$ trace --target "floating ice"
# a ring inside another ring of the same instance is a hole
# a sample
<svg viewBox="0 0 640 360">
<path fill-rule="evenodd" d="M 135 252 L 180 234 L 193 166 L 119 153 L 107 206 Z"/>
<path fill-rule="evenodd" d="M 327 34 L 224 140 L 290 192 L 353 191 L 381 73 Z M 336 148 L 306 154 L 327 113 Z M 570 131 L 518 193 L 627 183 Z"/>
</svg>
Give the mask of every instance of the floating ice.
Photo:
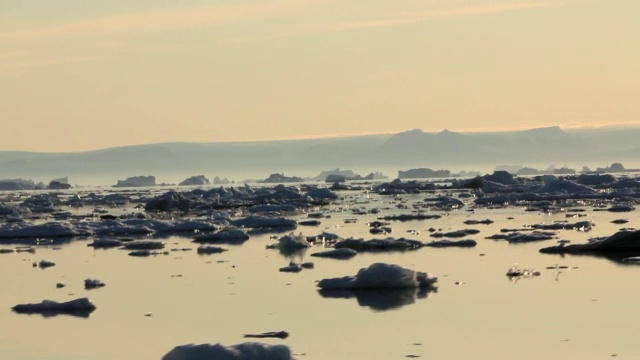
<svg viewBox="0 0 640 360">
<path fill-rule="evenodd" d="M 563 253 L 575 254 L 580 253 L 605 254 L 609 253 L 613 255 L 621 254 L 622 255 L 627 254 L 626 257 L 633 256 L 640 252 L 640 230 L 634 231 L 620 231 L 608 237 L 591 239 L 588 243 L 567 245 L 563 243 L 558 246 L 554 246 L 541 249 L 540 252 L 545 253 L 550 253 L 565 254 Z"/>
<path fill-rule="evenodd" d="M 122 245 L 122 241 L 115 239 L 95 239 L 93 242 L 87 245 L 88 246 L 96 248 L 105 248 L 116 247 Z"/>
<path fill-rule="evenodd" d="M 97 279 L 85 279 L 84 282 L 84 286 L 86 290 L 94 289 L 106 286 L 106 284 L 101 281 Z"/>
<path fill-rule="evenodd" d="M 348 248 L 337 248 L 339 249 L 334 249 L 320 252 L 312 253 L 311 256 L 318 257 L 338 259 L 349 259 L 357 255 L 357 253 L 355 250 Z"/>
<path fill-rule="evenodd" d="M 465 240 L 454 241 L 446 240 L 434 241 L 427 243 L 425 243 L 425 246 L 432 247 L 439 247 L 437 248 L 446 247 L 475 247 L 478 243 L 474 240 L 467 239 Z"/>
<path fill-rule="evenodd" d="M 194 242 L 199 243 L 241 243 L 249 239 L 249 235 L 243 230 L 236 228 L 230 227 L 214 233 L 198 235 L 194 237 Z"/>
<path fill-rule="evenodd" d="M 300 220 L 296 223 L 301 226 L 317 226 L 321 225 L 321 221 L 317 220 Z"/>
<path fill-rule="evenodd" d="M 194 176 L 190 177 L 179 183 L 180 186 L 190 186 L 207 185 L 210 183 L 208 179 L 203 175 L 196 175 L 198 176 Z"/>
<path fill-rule="evenodd" d="M 252 216 L 232 221 L 233 225 L 238 227 L 253 228 L 285 228 L 294 229 L 297 227 L 297 223 L 295 220 L 289 219 L 282 217 L 273 217 L 253 216 Z"/>
<path fill-rule="evenodd" d="M 212 246 L 202 246 L 198 247 L 197 252 L 199 254 L 213 254 L 220 253 L 228 251 L 229 250 L 220 247 Z"/>
<path fill-rule="evenodd" d="M 267 246 L 270 248 L 278 248 L 282 249 L 287 248 L 306 248 L 311 246 L 306 237 L 304 237 L 301 233 L 297 235 L 290 233 L 290 234 L 280 237 L 277 244 Z"/>
<path fill-rule="evenodd" d="M 553 239 L 557 234 L 553 232 L 535 231 L 529 233 L 514 232 L 507 234 L 495 234 L 485 238 L 488 239 L 498 240 L 502 239 L 506 240 L 510 243 L 520 243 L 538 241 L 543 241 Z"/>
<path fill-rule="evenodd" d="M 536 276 L 540 276 L 542 274 L 538 271 L 536 271 L 530 268 L 522 268 L 515 266 L 514 266 L 507 271 L 506 276 L 507 276 L 512 279 L 517 278 L 523 278 Z"/>
<path fill-rule="evenodd" d="M 193 344 L 177 346 L 167 354 L 163 356 L 162 360 L 203 360 L 207 359 L 226 360 L 293 360 L 291 351 L 286 345 L 272 345 L 253 342 L 246 342 L 239 344 L 230 346 L 204 344 L 198 345 Z"/>
<path fill-rule="evenodd" d="M 147 241 L 142 240 L 138 241 L 134 241 L 123 244 L 123 249 L 132 250 L 155 250 L 162 249 L 166 246 L 164 242 L 154 241 Z"/>
<path fill-rule="evenodd" d="M 124 180 L 118 180 L 116 185 L 113 185 L 113 187 L 141 187 L 156 186 L 156 182 L 155 176 L 133 176 L 135 177 L 130 177 Z"/>
<path fill-rule="evenodd" d="M 44 269 L 55 266 L 56 264 L 53 262 L 45 260 L 41 260 L 41 261 L 37 263 L 37 267 Z M 34 265 L 35 266 L 36 266 L 35 262 Z"/>
<path fill-rule="evenodd" d="M 318 282 L 317 286 L 324 290 L 335 289 L 347 290 L 366 289 L 391 289 L 414 288 L 435 288 L 434 285 L 438 278 L 432 277 L 427 273 L 419 272 L 404 268 L 398 265 L 381 263 L 375 263 L 366 268 L 360 269 L 356 275 L 337 278 L 324 279 Z"/>
<path fill-rule="evenodd" d="M 129 256 L 138 257 L 144 257 L 162 255 L 167 255 L 170 253 L 167 251 L 163 252 L 146 250 L 137 250 L 129 253 L 128 254 Z"/>
<path fill-rule="evenodd" d="M 437 232 L 430 235 L 432 237 L 441 238 L 439 237 L 458 238 L 464 237 L 470 235 L 478 234 L 480 231 L 476 229 L 465 229 L 461 230 L 458 230 L 450 232 L 444 233 Z"/>
<path fill-rule="evenodd" d="M 302 266 L 301 265 L 294 262 L 290 262 L 287 266 L 279 268 L 279 271 L 282 272 L 291 272 L 296 273 L 301 271 L 302 270 Z"/>
<path fill-rule="evenodd" d="M 392 238 L 364 240 L 365 239 L 355 239 L 351 238 L 340 241 L 335 244 L 335 249 L 344 248 L 349 248 L 358 251 L 380 251 L 403 250 L 412 250 L 417 249 L 423 246 L 422 242 L 415 240 L 402 238 L 396 239 Z"/>
<path fill-rule="evenodd" d="M 336 200 L 338 199 L 338 195 L 334 192 L 331 190 L 327 188 L 317 188 L 310 190 L 305 194 L 308 196 L 314 199 L 315 200 Z"/>
<path fill-rule="evenodd" d="M 248 338 L 277 338 L 284 339 L 288 337 L 289 333 L 285 331 L 279 331 L 277 332 L 269 332 L 257 334 L 244 334 L 243 337 Z"/>
<path fill-rule="evenodd" d="M 44 224 L 34 225 L 23 223 L 0 224 L 0 238 L 21 238 L 66 237 L 87 236 L 91 234 L 91 232 L 77 228 L 69 224 L 57 222 L 50 222 Z"/>
<path fill-rule="evenodd" d="M 60 314 L 65 314 L 83 317 L 88 317 L 96 308 L 94 304 L 87 298 L 80 298 L 62 303 L 49 300 L 44 300 L 40 303 L 36 303 L 20 304 L 13 307 L 12 310 L 18 313 L 35 314 L 41 314 L 46 317 L 59 315 Z"/>
</svg>

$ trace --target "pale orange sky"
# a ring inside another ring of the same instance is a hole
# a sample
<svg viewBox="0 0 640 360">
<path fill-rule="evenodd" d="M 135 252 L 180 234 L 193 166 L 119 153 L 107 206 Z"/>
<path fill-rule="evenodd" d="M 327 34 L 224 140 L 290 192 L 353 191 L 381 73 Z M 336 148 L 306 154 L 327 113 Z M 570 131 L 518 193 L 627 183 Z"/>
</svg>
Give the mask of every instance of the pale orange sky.
<svg viewBox="0 0 640 360">
<path fill-rule="evenodd" d="M 472 129 L 487 130 L 550 126 L 594 126 L 640 120 L 640 104 L 637 92 L 640 75 L 640 2 L 633 0 L 456 0 L 358 1 L 312 0 L 131 1 L 12 0 L 0 2 L 0 120 L 0 150 L 75 151 L 134 144 L 181 141 L 213 142 L 303 138 L 336 134 L 391 133 L 417 128 L 433 131 Z"/>
</svg>

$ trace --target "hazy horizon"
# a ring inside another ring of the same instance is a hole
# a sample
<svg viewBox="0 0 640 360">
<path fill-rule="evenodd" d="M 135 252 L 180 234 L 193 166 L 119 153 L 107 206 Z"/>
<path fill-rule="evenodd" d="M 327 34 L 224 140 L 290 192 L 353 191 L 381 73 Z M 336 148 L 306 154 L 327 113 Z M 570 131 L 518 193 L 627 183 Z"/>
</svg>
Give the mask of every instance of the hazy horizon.
<svg viewBox="0 0 640 360">
<path fill-rule="evenodd" d="M 213 1 L 166 2 L 117 0 L 103 3 L 36 1 L 4 1 L 0 7 L 0 95 L 5 101 L 0 112 L 4 127 L 0 137 L 1 150 L 69 152 L 151 143 L 248 141 L 396 133 L 410 129 L 443 130 L 536 128 L 550 126 L 576 127 L 640 121 L 640 104 L 635 100 L 636 79 L 640 78 L 640 24 L 636 19 L 640 3 L 630 0 L 612 3 L 599 0 L 412 0 L 399 4 L 376 0 L 364 4 L 331 0 Z"/>
<path fill-rule="evenodd" d="M 164 144 L 227 144 L 260 143 L 314 140 L 345 139 L 359 137 L 392 136 L 399 133 L 415 130 L 420 130 L 426 133 L 436 133 L 448 131 L 465 134 L 472 134 L 505 133 L 558 127 L 565 132 L 586 131 L 611 130 L 636 129 L 640 129 L 640 122 L 622 122 L 620 123 L 606 123 L 598 125 L 585 125 L 579 124 L 557 125 L 552 125 L 528 128 L 518 126 L 493 129 L 483 128 L 476 128 L 454 129 L 449 128 L 437 129 L 423 129 L 419 128 L 409 129 L 405 129 L 397 132 L 364 133 L 342 134 L 330 134 L 314 136 L 287 138 L 279 138 L 226 141 L 174 141 L 143 143 L 135 143 L 115 145 L 99 148 L 92 148 L 63 151 L 49 151 L 45 150 L 37 151 L 25 149 L 4 149 L 0 143 L 0 152 L 50 153 L 55 154 L 75 153 L 92 152 L 120 148 Z"/>
</svg>

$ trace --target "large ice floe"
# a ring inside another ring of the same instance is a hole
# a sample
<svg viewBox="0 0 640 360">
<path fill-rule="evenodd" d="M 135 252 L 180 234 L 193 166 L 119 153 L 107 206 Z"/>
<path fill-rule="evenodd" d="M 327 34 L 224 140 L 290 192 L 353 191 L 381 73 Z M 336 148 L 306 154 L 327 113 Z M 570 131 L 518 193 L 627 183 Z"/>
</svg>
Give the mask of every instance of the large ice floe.
<svg viewBox="0 0 640 360">
<path fill-rule="evenodd" d="M 87 236 L 91 234 L 91 231 L 68 224 L 56 222 L 49 222 L 49 223 L 34 225 L 26 223 L 8 223 L 0 224 L 0 239 L 30 238 L 47 237 L 66 237 Z"/>
<path fill-rule="evenodd" d="M 540 253 L 555 254 L 583 254 L 601 256 L 609 258 L 616 261 L 630 263 L 630 261 L 622 261 L 626 259 L 640 256 L 640 230 L 634 231 L 620 231 L 608 237 L 602 237 L 590 239 L 588 243 L 566 245 L 566 241 L 561 241 L 560 245 L 548 247 L 540 249 Z"/>
<path fill-rule="evenodd" d="M 295 229 L 297 226 L 297 221 L 283 217 L 276 217 L 254 216 L 250 216 L 232 221 L 232 225 L 239 227 L 249 228 L 256 229 L 275 229 L 286 230 Z"/>
<path fill-rule="evenodd" d="M 232 227 L 228 227 L 216 232 L 198 235 L 194 237 L 194 242 L 199 243 L 216 243 L 237 244 L 241 244 L 250 238 L 248 234 L 243 230 L 238 228 Z"/>
<path fill-rule="evenodd" d="M 198 345 L 192 344 L 178 346 L 162 357 L 162 360 L 254 360 L 294 360 L 291 351 L 286 345 L 273 345 L 254 342 L 246 342 L 234 345 L 226 346 L 219 344 L 202 344 Z"/>
<path fill-rule="evenodd" d="M 414 250 L 422 247 L 424 244 L 417 240 L 401 238 L 396 239 L 392 238 L 378 239 L 373 239 L 367 240 L 351 238 L 339 241 L 335 245 L 335 249 L 348 248 L 357 251 L 399 251 Z"/>
</svg>

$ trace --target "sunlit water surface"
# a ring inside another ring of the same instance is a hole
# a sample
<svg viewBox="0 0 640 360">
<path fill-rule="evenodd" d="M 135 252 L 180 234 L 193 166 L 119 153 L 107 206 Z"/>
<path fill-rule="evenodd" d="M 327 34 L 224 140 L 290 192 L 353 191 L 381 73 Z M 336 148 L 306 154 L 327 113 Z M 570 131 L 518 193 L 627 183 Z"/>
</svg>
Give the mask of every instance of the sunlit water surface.
<svg viewBox="0 0 640 360">
<path fill-rule="evenodd" d="M 193 248 L 155 257 L 135 258 L 120 249 L 98 250 L 86 246 L 91 239 L 74 241 L 57 247 L 38 247 L 36 254 L 18 253 L 0 255 L 0 324 L 0 359 L 159 359 L 176 345 L 191 343 L 220 343 L 228 345 L 244 342 L 243 334 L 285 330 L 291 334 L 287 339 L 262 339 L 266 343 L 289 345 L 298 359 L 403 359 L 409 355 L 429 359 L 601 359 L 609 358 L 640 359 L 638 308 L 640 301 L 640 266 L 623 266 L 601 257 L 540 255 L 540 247 L 555 245 L 555 240 L 517 245 L 483 238 L 505 229 L 558 220 L 590 220 L 597 224 L 591 232 L 560 231 L 558 237 L 580 244 L 590 237 L 611 235 L 622 226 L 609 223 L 616 218 L 630 219 L 627 227 L 637 225 L 637 212 L 617 214 L 587 210 L 587 218 L 566 219 L 564 213 L 549 215 L 513 207 L 505 209 L 478 209 L 474 212 L 457 210 L 437 220 L 392 222 L 393 236 L 431 242 L 427 229 L 433 227 L 444 231 L 471 228 L 482 230 L 479 234 L 467 237 L 478 241 L 477 248 L 425 248 L 408 252 L 362 253 L 347 261 L 309 257 L 320 245 L 290 256 L 264 247 L 274 241 L 269 234 L 255 236 L 240 246 L 222 245 L 230 250 L 222 254 L 199 256 L 189 236 L 166 238 L 167 248 Z M 438 291 L 423 298 L 402 294 L 399 307 L 382 309 L 374 298 L 325 298 L 318 293 L 315 282 L 323 278 L 350 275 L 375 262 L 393 263 L 438 276 Z M 16 314 L 9 309 L 17 303 L 39 302 L 44 299 L 63 301 L 88 296 L 98 306 L 88 319 L 64 315 L 53 317 Z M 299 227 L 296 231 L 311 236 L 325 230 L 345 237 L 380 238 L 369 234 L 366 223 L 378 215 L 353 215 L 344 205 L 345 212 L 334 212 L 317 227 Z M 387 208 L 380 214 L 409 213 L 395 208 L 394 198 L 374 195 L 369 203 L 364 194 L 347 193 L 363 199 L 357 206 Z M 504 273 L 515 264 L 540 270 L 543 276 L 510 281 Z M 315 268 L 297 273 L 282 273 L 277 270 L 291 261 L 315 261 Z M 97 278 L 108 284 L 103 289 L 85 290 L 82 284 L 85 278 Z M 57 266 L 43 270 L 32 267 L 33 261 L 52 260 Z M 463 225 L 464 220 L 494 219 L 491 225 Z M 408 204 L 426 198 L 424 194 L 408 196 Z M 570 266 L 564 270 L 545 269 L 556 264 Z M 358 218 L 357 223 L 345 224 L 345 218 Z M 56 289 L 57 282 L 68 284 L 65 288 Z M 324 210 L 335 210 L 339 205 L 332 205 Z M 407 230 L 421 231 L 413 236 Z M 4 249 L 16 245 L 0 245 Z"/>
</svg>

